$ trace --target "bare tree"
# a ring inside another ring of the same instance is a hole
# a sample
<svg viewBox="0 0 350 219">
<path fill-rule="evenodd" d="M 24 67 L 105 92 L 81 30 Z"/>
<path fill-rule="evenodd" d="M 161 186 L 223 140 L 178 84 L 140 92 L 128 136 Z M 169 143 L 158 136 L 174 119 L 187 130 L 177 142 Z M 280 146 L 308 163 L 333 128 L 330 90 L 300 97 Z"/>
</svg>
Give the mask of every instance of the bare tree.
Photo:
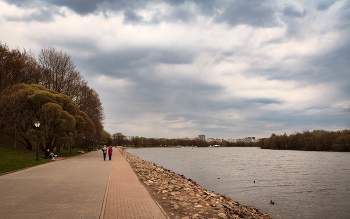
<svg viewBox="0 0 350 219">
<path fill-rule="evenodd" d="M 125 136 L 121 133 L 115 133 L 114 135 L 113 133 L 112 140 L 113 138 L 113 143 L 119 146 L 123 145 L 124 144 L 124 140 Z"/>
<path fill-rule="evenodd" d="M 100 134 L 103 129 L 104 112 L 103 109 L 98 93 L 93 89 L 86 85 L 84 85 L 80 87 L 79 93 L 76 98 L 75 101 L 79 109 L 87 114 L 94 124 L 95 125 L 96 133 L 97 135 Z M 96 135 L 96 139 L 100 139 L 102 137 Z"/>
<path fill-rule="evenodd" d="M 83 79 L 80 73 L 77 69 L 71 57 L 67 54 L 60 51 L 53 47 L 45 47 L 40 50 L 38 61 L 41 68 L 42 74 L 42 78 L 39 84 L 43 85 L 45 87 L 67 95 L 67 96 L 72 97 L 76 93 L 79 86 L 83 81 Z"/>
<path fill-rule="evenodd" d="M 38 82 L 40 77 L 40 69 L 33 53 L 29 51 L 28 53 L 25 49 L 22 53 L 18 48 L 16 49 L 10 50 L 6 44 L 0 44 L 0 92 L 7 88 L 9 88 L 14 85 L 21 83 L 25 83 L 29 84 Z"/>
</svg>

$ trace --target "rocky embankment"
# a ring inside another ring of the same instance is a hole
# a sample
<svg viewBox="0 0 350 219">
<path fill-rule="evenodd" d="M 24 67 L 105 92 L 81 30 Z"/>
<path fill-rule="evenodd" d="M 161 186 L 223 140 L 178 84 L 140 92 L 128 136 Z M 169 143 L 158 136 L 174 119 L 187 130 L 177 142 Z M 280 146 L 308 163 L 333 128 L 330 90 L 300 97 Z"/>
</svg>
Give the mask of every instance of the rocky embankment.
<svg viewBox="0 0 350 219">
<path fill-rule="evenodd" d="M 193 181 L 181 175 L 172 172 L 162 167 L 143 160 L 121 149 L 120 151 L 130 164 L 141 181 L 145 184 L 146 188 L 154 199 L 161 205 L 170 218 L 179 219 L 184 219 L 227 218 L 263 219 L 272 219 L 269 215 L 261 213 L 256 209 L 241 205 L 227 197 L 210 192 Z"/>
</svg>

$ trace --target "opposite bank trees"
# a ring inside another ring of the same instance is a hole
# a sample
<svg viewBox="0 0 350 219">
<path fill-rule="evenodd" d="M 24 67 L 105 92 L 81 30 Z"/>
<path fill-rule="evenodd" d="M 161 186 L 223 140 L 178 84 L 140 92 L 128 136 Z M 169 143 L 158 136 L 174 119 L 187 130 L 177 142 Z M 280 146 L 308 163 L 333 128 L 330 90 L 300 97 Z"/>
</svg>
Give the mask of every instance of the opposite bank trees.
<svg viewBox="0 0 350 219">
<path fill-rule="evenodd" d="M 298 132 L 290 135 L 279 135 L 273 134 L 268 138 L 263 138 L 259 140 L 258 145 L 260 147 L 263 149 L 270 149 L 293 150 L 297 150 L 320 151 L 350 151 L 350 130 L 345 130 L 339 131 L 333 131 L 315 130 L 311 132 L 309 131 L 305 131 L 302 133 Z"/>
<path fill-rule="evenodd" d="M 91 136 L 95 134 L 95 127 L 93 123 L 86 113 L 80 110 L 74 102 L 67 96 L 39 85 L 19 84 L 3 91 L 0 102 L 2 103 L 14 100 L 19 103 L 18 107 L 8 108 L 1 108 L 1 112 L 5 115 L 8 115 L 3 122 L 11 125 L 9 127 L 10 131 L 16 132 L 21 137 L 17 139 L 28 148 L 27 149 L 32 149 L 32 143 L 36 136 L 36 131 L 33 123 L 38 119 L 40 122 L 40 144 L 43 150 L 59 148 L 63 145 L 72 143 L 79 144 L 83 141 L 84 136 Z"/>
</svg>

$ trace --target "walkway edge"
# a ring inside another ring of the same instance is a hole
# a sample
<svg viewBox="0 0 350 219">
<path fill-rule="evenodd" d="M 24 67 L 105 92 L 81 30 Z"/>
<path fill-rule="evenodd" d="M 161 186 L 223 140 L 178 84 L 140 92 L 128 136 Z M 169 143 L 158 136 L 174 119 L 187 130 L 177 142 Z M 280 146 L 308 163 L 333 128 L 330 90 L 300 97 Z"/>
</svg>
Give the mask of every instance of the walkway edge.
<svg viewBox="0 0 350 219">
<path fill-rule="evenodd" d="M 157 205 L 163 213 L 167 218 L 167 219 L 171 219 L 170 218 L 168 215 L 158 203 L 156 200 L 154 200 Z"/>
<path fill-rule="evenodd" d="M 107 183 L 106 189 L 103 202 L 102 204 L 101 213 L 99 219 L 103 219 L 104 217 L 105 209 L 106 205 L 107 197 L 109 186 L 110 178 L 112 169 L 112 165 L 110 168 L 110 170 L 109 177 Z"/>
</svg>

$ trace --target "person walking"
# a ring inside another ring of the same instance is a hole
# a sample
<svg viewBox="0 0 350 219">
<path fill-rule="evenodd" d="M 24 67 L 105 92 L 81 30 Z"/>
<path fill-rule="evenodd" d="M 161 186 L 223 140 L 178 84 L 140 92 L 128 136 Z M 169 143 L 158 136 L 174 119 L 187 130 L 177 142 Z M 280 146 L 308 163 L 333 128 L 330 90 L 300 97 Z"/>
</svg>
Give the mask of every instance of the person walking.
<svg viewBox="0 0 350 219">
<path fill-rule="evenodd" d="M 103 148 L 102 147 L 103 156 L 104 160 L 106 160 L 107 150 L 107 148 L 105 144 Z"/>
<path fill-rule="evenodd" d="M 111 144 L 108 149 L 109 160 L 111 160 L 113 150 Z"/>
</svg>

